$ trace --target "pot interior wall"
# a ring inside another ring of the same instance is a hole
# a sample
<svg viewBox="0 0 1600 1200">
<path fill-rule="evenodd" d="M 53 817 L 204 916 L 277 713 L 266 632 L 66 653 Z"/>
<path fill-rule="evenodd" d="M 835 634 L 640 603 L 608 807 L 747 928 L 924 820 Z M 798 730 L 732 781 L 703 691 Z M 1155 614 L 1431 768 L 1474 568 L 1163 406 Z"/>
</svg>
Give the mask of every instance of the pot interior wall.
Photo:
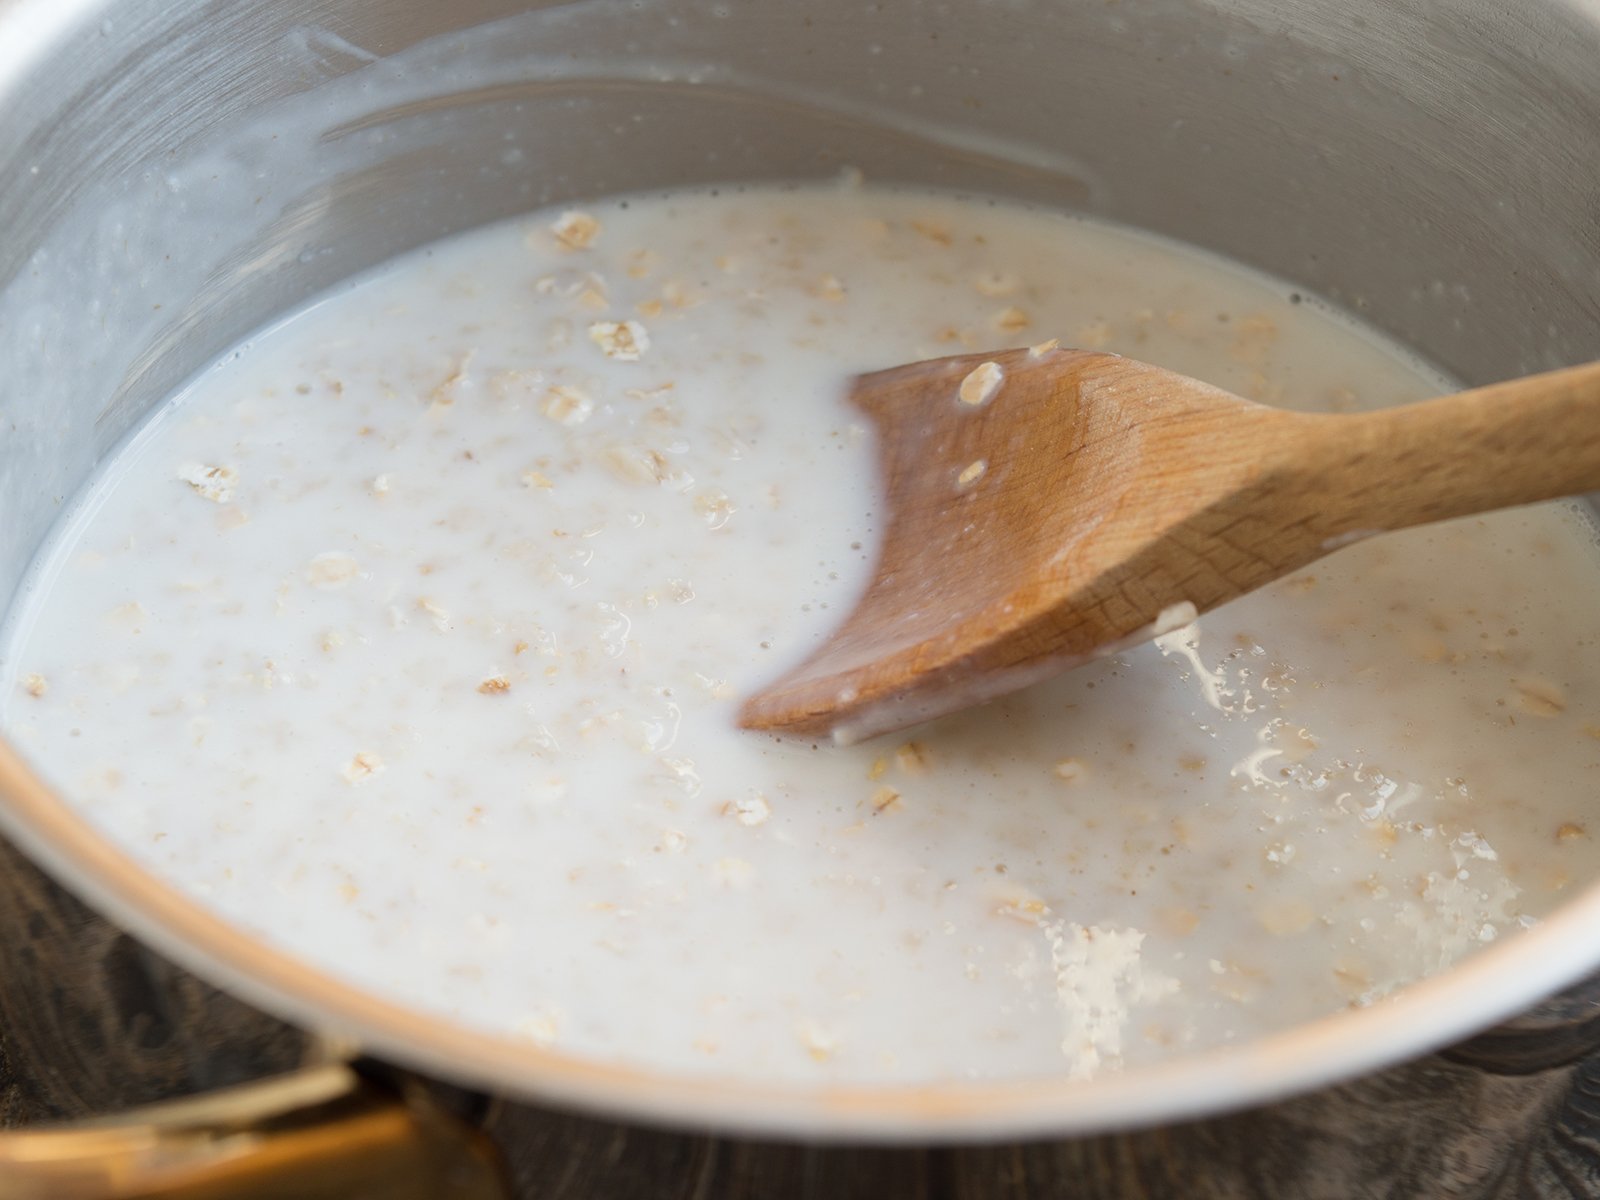
<svg viewBox="0 0 1600 1200">
<path fill-rule="evenodd" d="M 1481 381 L 1600 355 L 1600 0 L 1552 0 L 1508 10 L 1490 0 L 1347 0 L 967 0 L 960 2 L 581 0 L 535 7 L 484 0 L 223 0 L 179 6 L 156 0 L 0 0 L 0 437 L 0 615 L 40 541 L 99 461 L 164 397 L 275 316 L 389 257 L 432 239 L 537 207 L 601 193 L 750 179 L 825 178 L 854 165 L 871 178 L 993 193 L 1088 211 L 1181 238 L 1279 274 L 1351 308 L 1463 380 Z"/>
<path fill-rule="evenodd" d="M 1005 0 L 974 4 L 656 0 L 585 0 L 564 4 L 229 0 L 196 6 L 81 0 L 41 19 L 42 5 L 0 2 L 0 324 L 0 602 L 9 596 L 38 541 L 96 462 L 163 396 L 282 310 L 412 245 L 540 205 L 607 191 L 759 178 L 821 176 L 855 164 L 874 177 L 999 193 L 1095 212 L 1185 239 L 1279 273 L 1354 309 L 1465 380 L 1486 379 L 1600 355 L 1600 72 L 1600 11 L 1579 5 L 1375 0 L 1131 0 L 1103 4 Z"/>
</svg>

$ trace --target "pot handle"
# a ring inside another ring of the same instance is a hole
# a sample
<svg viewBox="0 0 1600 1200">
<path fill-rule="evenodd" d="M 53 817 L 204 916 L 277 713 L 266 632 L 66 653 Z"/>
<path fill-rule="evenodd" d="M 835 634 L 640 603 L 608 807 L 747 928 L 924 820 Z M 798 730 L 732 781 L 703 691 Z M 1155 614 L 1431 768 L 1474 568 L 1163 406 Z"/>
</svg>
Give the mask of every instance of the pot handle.
<svg viewBox="0 0 1600 1200">
<path fill-rule="evenodd" d="M 332 1063 L 192 1098 L 157 1104 L 111 1118 L 0 1134 L 0 1200 L 347 1200 L 509 1200 L 510 1195 L 497 1152 L 487 1137 L 440 1109 L 418 1085 L 398 1093 L 367 1078 L 347 1064 Z"/>
</svg>

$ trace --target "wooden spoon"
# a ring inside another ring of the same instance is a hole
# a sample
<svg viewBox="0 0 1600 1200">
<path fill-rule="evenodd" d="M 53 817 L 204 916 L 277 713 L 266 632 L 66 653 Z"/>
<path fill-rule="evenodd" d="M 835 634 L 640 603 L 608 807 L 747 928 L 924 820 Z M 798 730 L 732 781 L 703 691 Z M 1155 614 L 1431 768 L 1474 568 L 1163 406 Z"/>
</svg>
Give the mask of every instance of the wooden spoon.
<svg viewBox="0 0 1600 1200">
<path fill-rule="evenodd" d="M 1164 632 L 1358 539 L 1384 531 L 1600 488 L 1600 362 L 1387 410 L 1352 415 L 1306 414 L 1268 408 L 1189 378 L 1115 355 L 1047 346 L 923 362 L 859 377 L 851 397 L 877 427 L 888 517 L 875 576 L 851 614 L 808 660 L 744 702 L 739 722 L 747 727 L 855 741 L 981 702 Z"/>
</svg>

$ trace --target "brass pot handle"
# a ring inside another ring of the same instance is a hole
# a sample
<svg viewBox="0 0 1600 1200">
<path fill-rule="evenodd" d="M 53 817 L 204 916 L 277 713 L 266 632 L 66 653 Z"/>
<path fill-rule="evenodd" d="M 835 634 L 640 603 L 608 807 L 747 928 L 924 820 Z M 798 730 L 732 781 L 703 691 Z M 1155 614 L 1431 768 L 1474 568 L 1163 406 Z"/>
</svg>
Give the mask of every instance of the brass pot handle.
<svg viewBox="0 0 1600 1200">
<path fill-rule="evenodd" d="M 0 1200 L 337 1200 L 510 1200 L 498 1154 L 487 1137 L 440 1109 L 419 1086 L 402 1094 L 369 1080 L 348 1065 L 336 1062 L 201 1096 L 158 1104 L 111 1118 L 0 1134 Z"/>
</svg>

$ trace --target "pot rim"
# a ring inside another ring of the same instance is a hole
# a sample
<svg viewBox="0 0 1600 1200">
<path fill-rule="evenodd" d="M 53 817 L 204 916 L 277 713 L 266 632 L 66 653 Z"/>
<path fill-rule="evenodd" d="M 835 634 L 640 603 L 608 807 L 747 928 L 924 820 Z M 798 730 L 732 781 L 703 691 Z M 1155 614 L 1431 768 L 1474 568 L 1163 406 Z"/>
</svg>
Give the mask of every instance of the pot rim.
<svg viewBox="0 0 1600 1200">
<path fill-rule="evenodd" d="M 1081 1081 L 1045 1076 L 1018 1080 L 880 1085 L 757 1083 L 709 1074 L 678 1074 L 599 1062 L 468 1027 L 379 997 L 307 963 L 212 913 L 138 864 L 61 800 L 6 740 L 0 736 L 0 831 L 71 890 L 172 960 L 269 1013 L 442 1079 L 523 1099 L 562 1103 L 602 1115 L 739 1133 L 854 1141 L 972 1140 L 1090 1134 L 1217 1114 L 1330 1085 L 1441 1047 L 1523 1010 L 1600 967 L 1600 881 L 1591 884 L 1535 927 L 1510 936 L 1370 1007 L 1348 1010 L 1246 1042 Z M 106 0 L 0 0 L 0 97 L 14 92 L 54 45 L 113 4 Z M 1547 1 L 1600 25 L 1600 0 Z"/>
<path fill-rule="evenodd" d="M 1247 1042 L 1077 1082 L 1058 1077 L 884 1085 L 758 1083 L 707 1074 L 679 1074 L 596 1061 L 460 1025 L 368 992 L 263 941 L 207 910 L 140 866 L 61 801 L 5 740 L 0 738 L 0 829 L 38 863 L 122 926 L 183 966 L 270 1013 L 328 1036 L 351 1039 L 365 1051 L 457 1084 L 532 1101 L 568 1104 L 599 1115 L 743 1134 L 846 1141 L 973 1140 L 1091 1134 L 1212 1115 L 1332 1084 L 1443 1046 L 1522 1010 L 1588 973 L 1600 960 L 1600 883 L 1592 885 L 1546 920 L 1368 1008 L 1353 1009 Z"/>
</svg>

